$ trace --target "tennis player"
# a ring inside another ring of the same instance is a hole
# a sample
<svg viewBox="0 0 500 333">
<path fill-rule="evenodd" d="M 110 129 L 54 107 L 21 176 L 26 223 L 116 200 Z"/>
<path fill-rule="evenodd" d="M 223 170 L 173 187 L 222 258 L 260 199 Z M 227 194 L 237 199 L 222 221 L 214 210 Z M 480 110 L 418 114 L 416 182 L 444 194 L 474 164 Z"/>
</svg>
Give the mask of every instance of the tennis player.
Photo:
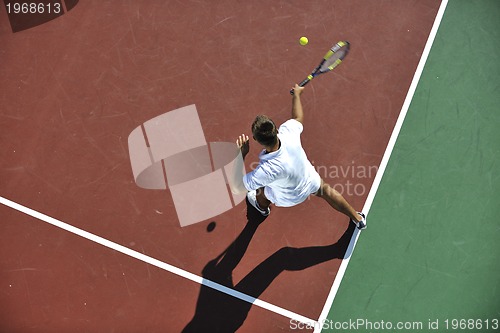
<svg viewBox="0 0 500 333">
<path fill-rule="evenodd" d="M 308 159 L 301 145 L 300 136 L 303 130 L 304 115 L 301 100 L 301 95 L 304 88 L 297 85 L 293 89 L 294 93 L 292 99 L 292 117 L 277 129 L 275 123 L 268 117 L 264 115 L 258 115 L 252 125 L 253 138 L 264 148 L 259 155 L 260 163 L 254 170 L 243 176 L 243 184 L 247 191 L 247 198 L 250 204 L 265 216 L 270 215 L 270 203 L 280 207 L 290 207 L 302 203 L 312 194 L 324 199 L 336 210 L 348 216 L 358 229 L 366 229 L 366 219 L 364 213 L 356 212 L 340 193 L 324 182 Z M 241 134 L 236 142 L 241 151 L 243 160 L 249 151 L 249 137 Z"/>
</svg>

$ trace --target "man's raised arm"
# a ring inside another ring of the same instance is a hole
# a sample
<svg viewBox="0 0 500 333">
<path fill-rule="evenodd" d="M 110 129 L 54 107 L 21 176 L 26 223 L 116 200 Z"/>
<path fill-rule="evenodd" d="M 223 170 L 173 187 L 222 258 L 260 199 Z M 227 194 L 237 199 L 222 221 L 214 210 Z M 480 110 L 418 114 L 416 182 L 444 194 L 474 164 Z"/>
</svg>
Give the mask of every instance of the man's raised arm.
<svg viewBox="0 0 500 333">
<path fill-rule="evenodd" d="M 303 124 L 304 117 L 302 105 L 300 97 L 304 88 L 305 87 L 301 87 L 296 84 L 295 85 L 293 89 L 294 93 L 292 97 L 292 119 L 294 119 L 298 121 Z"/>
</svg>

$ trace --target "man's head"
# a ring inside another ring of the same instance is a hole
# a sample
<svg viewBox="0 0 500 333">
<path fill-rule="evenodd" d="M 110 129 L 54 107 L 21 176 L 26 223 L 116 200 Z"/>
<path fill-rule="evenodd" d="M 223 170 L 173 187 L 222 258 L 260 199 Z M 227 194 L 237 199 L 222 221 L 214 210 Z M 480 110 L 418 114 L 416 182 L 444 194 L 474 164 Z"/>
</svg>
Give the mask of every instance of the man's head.
<svg viewBox="0 0 500 333">
<path fill-rule="evenodd" d="M 277 129 L 275 123 L 268 117 L 264 115 L 257 116 L 252 125 L 252 129 L 253 137 L 256 141 L 265 147 L 274 147 L 277 143 L 278 139 L 277 134 Z"/>
</svg>

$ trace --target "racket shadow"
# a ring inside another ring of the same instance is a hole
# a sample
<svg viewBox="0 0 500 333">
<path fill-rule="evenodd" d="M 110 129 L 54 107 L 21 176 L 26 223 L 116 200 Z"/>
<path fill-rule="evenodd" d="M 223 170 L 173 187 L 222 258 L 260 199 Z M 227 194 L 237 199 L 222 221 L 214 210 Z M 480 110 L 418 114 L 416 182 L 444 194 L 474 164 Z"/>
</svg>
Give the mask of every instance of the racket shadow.
<svg viewBox="0 0 500 333">
<path fill-rule="evenodd" d="M 247 224 L 239 235 L 223 253 L 207 263 L 202 272 L 203 278 L 213 281 L 253 297 L 258 298 L 279 274 L 285 271 L 298 271 L 337 258 L 343 258 L 355 228 L 352 222 L 338 241 L 330 245 L 324 246 L 316 246 L 300 248 L 284 247 L 275 252 L 256 267 L 239 282 L 234 286 L 232 275 L 233 271 L 241 260 L 248 246 L 258 227 L 266 218 L 256 211 L 247 201 Z M 243 324 L 251 308 L 252 304 L 203 285 L 201 285 L 194 316 L 182 332 L 186 333 L 197 332 L 236 332 Z"/>
</svg>

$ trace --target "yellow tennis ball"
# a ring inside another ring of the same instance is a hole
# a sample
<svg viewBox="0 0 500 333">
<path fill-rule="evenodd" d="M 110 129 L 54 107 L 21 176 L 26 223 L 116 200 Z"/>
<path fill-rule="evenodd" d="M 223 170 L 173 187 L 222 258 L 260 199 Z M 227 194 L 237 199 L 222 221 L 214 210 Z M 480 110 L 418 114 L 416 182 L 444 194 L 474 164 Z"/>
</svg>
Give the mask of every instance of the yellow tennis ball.
<svg viewBox="0 0 500 333">
<path fill-rule="evenodd" d="M 302 37 L 299 39 L 299 43 L 304 46 L 304 45 L 308 44 L 308 38 L 306 37 Z"/>
</svg>

